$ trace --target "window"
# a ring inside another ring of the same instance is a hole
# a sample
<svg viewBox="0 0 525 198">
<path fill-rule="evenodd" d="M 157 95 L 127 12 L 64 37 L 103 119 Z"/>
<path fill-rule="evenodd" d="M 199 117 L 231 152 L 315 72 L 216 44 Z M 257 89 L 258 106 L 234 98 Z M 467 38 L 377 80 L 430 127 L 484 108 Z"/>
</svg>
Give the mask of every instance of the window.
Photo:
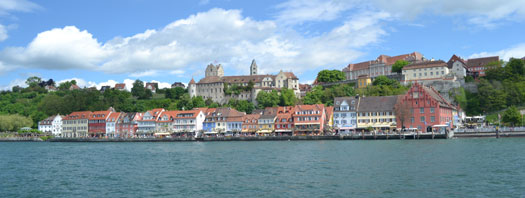
<svg viewBox="0 0 525 198">
<path fill-rule="evenodd" d="M 425 116 L 421 116 L 420 119 L 421 122 L 425 122 Z"/>
<path fill-rule="evenodd" d="M 420 113 L 424 113 L 424 108 L 420 108 Z"/>
<path fill-rule="evenodd" d="M 435 109 L 434 108 L 430 108 L 430 113 L 434 113 Z"/>
<path fill-rule="evenodd" d="M 435 116 L 431 116 L 431 122 L 435 122 Z"/>
</svg>

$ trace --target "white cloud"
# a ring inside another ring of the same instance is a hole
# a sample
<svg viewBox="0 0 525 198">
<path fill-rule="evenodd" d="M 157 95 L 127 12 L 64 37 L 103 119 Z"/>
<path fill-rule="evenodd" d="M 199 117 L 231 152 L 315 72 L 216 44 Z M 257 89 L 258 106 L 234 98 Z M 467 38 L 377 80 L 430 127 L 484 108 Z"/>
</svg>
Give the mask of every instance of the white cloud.
<svg viewBox="0 0 525 198">
<path fill-rule="evenodd" d="M 507 61 L 511 58 L 520 58 L 525 57 L 525 43 L 521 43 L 521 44 L 505 49 L 499 51 L 493 52 L 482 52 L 474 54 L 468 57 L 471 58 L 475 58 L 491 56 L 499 56 L 499 58 L 505 61 Z"/>
<path fill-rule="evenodd" d="M 236 74 L 247 73 L 251 60 L 255 58 L 258 62 L 261 73 L 275 73 L 282 69 L 299 73 L 321 67 L 342 67 L 362 54 L 358 49 L 369 44 L 377 42 L 387 33 L 382 29 L 382 22 L 391 16 L 385 12 L 359 12 L 351 16 L 342 24 L 327 32 L 311 37 L 304 36 L 291 28 L 277 26 L 276 21 L 257 21 L 242 15 L 240 10 L 212 9 L 206 12 L 198 13 L 187 18 L 175 21 L 158 30 L 150 30 L 128 37 L 117 37 L 105 43 L 100 43 L 86 30 L 80 30 L 73 26 L 54 29 L 40 33 L 27 47 L 9 47 L 0 52 L 0 60 L 5 65 L 21 67 L 36 67 L 50 69 L 65 69 L 76 68 L 115 73 L 129 73 L 131 77 L 153 76 L 162 73 L 193 73 L 203 70 L 206 65 L 215 60 L 224 65 L 226 69 L 234 70 Z"/>
<path fill-rule="evenodd" d="M 26 0 L 4 0 L 0 1 L 0 15 L 4 15 L 11 11 L 15 11 L 30 12 L 36 9 L 38 9 L 41 7 L 36 4 Z"/>
<path fill-rule="evenodd" d="M 99 82 L 87 81 L 81 78 L 75 78 L 64 79 L 57 82 L 57 87 L 60 83 L 68 81 L 75 80 L 77 81 L 77 85 L 82 88 L 87 87 L 87 88 L 92 87 L 96 87 L 99 91 L 102 86 L 108 86 L 113 87 L 118 83 L 123 83 L 126 85 L 126 89 L 131 92 L 131 89 L 135 80 L 130 79 L 126 79 L 121 82 L 116 81 L 114 80 L 110 80 L 102 82 Z M 159 84 L 159 88 L 171 88 L 171 84 L 167 82 L 162 82 L 154 80 L 150 82 L 155 82 Z M 148 82 L 142 81 L 144 82 L 144 84 Z M 23 82 L 25 83 L 25 79 Z"/>
<path fill-rule="evenodd" d="M 286 24 L 300 24 L 307 21 L 330 21 L 335 19 L 339 17 L 342 12 L 354 7 L 354 3 L 358 1 L 340 0 L 327 1 L 323 0 L 290 0 L 275 6 L 281 11 L 276 15 L 277 20 Z"/>
<path fill-rule="evenodd" d="M 149 71 L 137 72 L 132 73 L 128 76 L 133 77 L 139 77 L 154 76 L 158 75 L 158 71 L 154 70 L 147 70 Z"/>
<path fill-rule="evenodd" d="M 7 29 L 4 25 L 0 24 L 0 42 L 6 40 L 8 38 Z"/>
<path fill-rule="evenodd" d="M 16 79 L 12 81 L 7 85 L 2 87 L 1 86 L 0 90 L 12 90 L 12 87 L 17 86 L 23 87 L 27 87 L 27 84 L 24 82 L 27 80 L 23 79 Z"/>
<path fill-rule="evenodd" d="M 156 81 L 157 80 L 153 80 L 150 82 L 158 83 L 158 88 L 160 89 L 167 88 L 171 88 L 171 83 Z"/>
</svg>

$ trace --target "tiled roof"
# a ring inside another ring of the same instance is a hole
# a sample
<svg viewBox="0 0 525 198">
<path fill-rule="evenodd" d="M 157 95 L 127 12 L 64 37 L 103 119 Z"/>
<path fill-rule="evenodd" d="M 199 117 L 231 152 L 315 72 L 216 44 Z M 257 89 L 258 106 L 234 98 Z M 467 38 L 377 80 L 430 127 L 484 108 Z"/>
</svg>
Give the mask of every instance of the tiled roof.
<svg viewBox="0 0 525 198">
<path fill-rule="evenodd" d="M 89 120 L 106 120 L 109 115 L 112 112 L 110 111 L 94 111 L 90 116 Z"/>
<path fill-rule="evenodd" d="M 295 107 L 295 111 L 305 111 L 310 110 L 317 111 L 321 111 L 325 108 L 324 104 L 316 104 L 312 105 L 296 105 Z"/>
<path fill-rule="evenodd" d="M 499 61 L 499 56 L 492 56 L 490 57 L 486 57 L 478 58 L 468 59 L 467 64 L 467 66 L 468 68 L 481 66 L 485 66 L 489 63 L 492 62 Z"/>
<path fill-rule="evenodd" d="M 194 109 L 196 110 L 192 110 L 178 111 L 178 112 L 176 116 L 176 119 L 194 119 L 198 116 L 200 112 L 205 112 L 199 109 Z M 188 117 L 180 117 L 185 114 L 192 114 L 192 116 Z"/>
<path fill-rule="evenodd" d="M 459 61 L 463 64 L 464 67 L 468 66 L 467 65 L 465 61 L 466 60 L 464 60 L 460 57 L 454 54 L 449 60 L 447 63 L 447 64 L 450 70 L 452 67 L 454 62 Z"/>
<path fill-rule="evenodd" d="M 441 60 L 436 60 L 438 61 L 428 61 L 417 63 L 411 64 L 404 67 L 403 68 L 402 70 L 407 70 L 416 69 L 425 68 L 442 67 L 448 67 L 447 63 Z"/>
<path fill-rule="evenodd" d="M 326 109 L 326 116 L 328 119 L 331 115 L 332 116 L 334 109 L 334 107 L 332 106 L 328 106 L 324 109 Z"/>
<path fill-rule="evenodd" d="M 119 83 L 115 84 L 115 87 L 113 88 L 118 89 L 125 89 L 125 84 L 123 83 Z"/>
<path fill-rule="evenodd" d="M 393 111 L 395 105 L 397 101 L 398 96 L 374 96 L 370 97 L 364 97 L 360 98 L 359 104 L 358 107 L 358 112 L 374 112 L 389 111 Z"/>
<path fill-rule="evenodd" d="M 118 112 L 114 112 L 110 114 L 107 120 L 111 122 L 116 122 L 121 115 L 123 113 Z"/>
<path fill-rule="evenodd" d="M 298 79 L 296 75 L 292 72 L 283 72 L 287 78 L 296 79 Z"/>
<path fill-rule="evenodd" d="M 434 89 L 433 88 L 422 85 L 419 87 L 422 87 L 424 91 L 428 94 L 438 102 L 440 106 L 449 108 L 454 109 L 456 108 L 447 101 Z"/>
<path fill-rule="evenodd" d="M 263 114 L 260 117 L 260 119 L 268 119 L 275 118 L 277 114 L 278 110 L 278 107 L 266 107 L 264 110 Z"/>
<path fill-rule="evenodd" d="M 88 111 L 84 111 L 80 112 L 72 112 L 72 113 L 68 115 L 63 118 L 65 120 L 70 120 L 85 119 L 89 119 L 90 116 L 92 112 Z"/>
<path fill-rule="evenodd" d="M 192 78 L 189 83 L 190 84 L 195 84 L 195 81 L 193 77 Z"/>
<path fill-rule="evenodd" d="M 248 119 L 252 120 L 250 119 L 254 119 L 256 120 L 260 118 L 261 114 L 247 114 L 242 117 L 243 119 L 243 121 Z"/>
</svg>

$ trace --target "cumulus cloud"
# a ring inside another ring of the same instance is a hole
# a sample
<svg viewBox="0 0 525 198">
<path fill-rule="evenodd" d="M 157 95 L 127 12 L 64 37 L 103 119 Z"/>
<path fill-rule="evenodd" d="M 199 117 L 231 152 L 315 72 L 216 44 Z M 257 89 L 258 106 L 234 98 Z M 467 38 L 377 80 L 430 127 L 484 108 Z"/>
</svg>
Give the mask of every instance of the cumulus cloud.
<svg viewBox="0 0 525 198">
<path fill-rule="evenodd" d="M 391 16 L 385 12 L 359 12 L 351 16 L 343 23 L 329 31 L 312 37 L 302 35 L 291 28 L 279 27 L 275 21 L 266 20 L 260 21 L 243 16 L 240 10 L 212 9 L 171 23 L 160 29 L 150 30 L 128 37 L 118 37 L 104 43 L 98 42 L 96 38 L 86 30 L 80 30 L 74 26 L 67 26 L 63 28 L 57 28 L 38 34 L 34 40 L 25 47 L 9 47 L 0 52 L 0 61 L 7 65 L 22 67 L 34 67 L 50 69 L 67 69 L 76 68 L 115 73 L 129 73 L 131 77 L 153 76 L 161 72 L 182 74 L 182 71 L 203 70 L 208 63 L 217 61 L 226 67 L 239 73 L 247 73 L 251 60 L 255 58 L 260 66 L 260 73 L 276 73 L 281 69 L 302 72 L 324 66 L 337 67 L 346 64 L 363 54 L 357 49 L 380 40 L 380 36 L 385 35 L 381 22 Z"/>
<path fill-rule="evenodd" d="M 503 61 L 507 61 L 511 58 L 520 58 L 525 57 L 525 43 L 521 43 L 521 44 L 505 49 L 499 51 L 491 52 L 482 52 L 474 54 L 473 54 L 468 58 L 475 58 L 491 56 L 499 56 L 499 58 L 505 60 Z"/>
<path fill-rule="evenodd" d="M 0 90 L 12 90 L 12 87 L 17 86 L 23 87 L 27 87 L 27 84 L 24 82 L 27 80 L 23 79 L 17 79 L 13 80 L 7 85 L 0 87 Z"/>
<path fill-rule="evenodd" d="M 82 88 L 86 87 L 87 88 L 91 87 L 95 87 L 100 90 L 102 86 L 108 86 L 113 87 L 118 83 L 123 83 L 126 85 L 126 89 L 131 92 L 131 89 L 135 80 L 130 79 L 126 79 L 121 82 L 113 80 L 111 80 L 100 82 L 87 81 L 81 78 L 75 78 L 77 77 L 73 78 L 65 79 L 58 81 L 57 86 L 61 83 L 68 81 L 75 80 L 77 81 L 77 85 Z M 167 82 L 162 82 L 154 80 L 150 82 L 155 82 L 159 84 L 159 88 L 171 88 L 171 84 Z M 145 81 L 144 84 L 146 83 Z"/>
</svg>

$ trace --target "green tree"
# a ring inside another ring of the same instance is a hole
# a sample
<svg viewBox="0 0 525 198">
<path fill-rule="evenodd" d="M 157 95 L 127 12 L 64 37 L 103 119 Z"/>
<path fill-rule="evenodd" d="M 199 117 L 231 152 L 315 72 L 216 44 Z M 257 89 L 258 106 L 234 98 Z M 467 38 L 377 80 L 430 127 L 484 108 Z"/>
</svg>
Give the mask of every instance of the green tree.
<svg viewBox="0 0 525 198">
<path fill-rule="evenodd" d="M 521 115 L 517 108 L 515 106 L 511 106 L 503 113 L 502 120 L 506 125 L 511 126 L 518 126 L 521 121 Z"/>
<path fill-rule="evenodd" d="M 33 77 L 29 77 L 25 82 L 29 87 L 35 87 L 39 85 L 42 81 L 42 79 L 41 78 L 36 76 L 31 76 Z"/>
<path fill-rule="evenodd" d="M 272 92 L 260 91 L 257 95 L 256 100 L 258 103 L 259 108 L 272 107 L 278 106 L 279 102 L 280 102 L 280 98 L 277 91 L 275 90 L 270 91 Z"/>
<path fill-rule="evenodd" d="M 282 106 L 291 106 L 295 105 L 297 101 L 297 97 L 296 97 L 294 92 L 292 89 L 282 88 L 280 92 L 280 100 L 279 105 Z"/>
<path fill-rule="evenodd" d="M 207 107 L 206 106 L 206 104 L 203 98 L 201 97 L 203 96 L 196 96 L 198 97 L 194 97 L 192 98 L 192 102 L 193 108 Z"/>
<path fill-rule="evenodd" d="M 405 60 L 397 60 L 392 66 L 392 72 L 402 73 L 400 72 L 402 72 L 402 68 L 405 66 L 410 64 L 411 63 Z"/>
<path fill-rule="evenodd" d="M 167 95 L 165 97 L 167 98 L 176 100 L 180 98 L 183 94 L 187 92 L 184 88 L 180 87 L 174 87 L 176 88 L 167 89 L 165 94 Z"/>
<path fill-rule="evenodd" d="M 230 99 L 228 103 L 228 107 L 229 106 L 237 110 L 242 112 L 246 112 L 248 114 L 252 113 L 252 112 L 255 108 L 255 106 L 251 102 L 244 100 L 242 100 Z"/>
<path fill-rule="evenodd" d="M 394 87 L 398 87 L 399 86 L 399 82 L 395 80 L 389 78 L 385 76 L 377 76 L 372 83 L 374 86 L 383 85 Z"/>
<path fill-rule="evenodd" d="M 338 70 L 323 70 L 318 73 L 317 80 L 319 82 L 336 82 L 340 81 L 345 80 L 345 75 L 342 71 Z"/>
</svg>

